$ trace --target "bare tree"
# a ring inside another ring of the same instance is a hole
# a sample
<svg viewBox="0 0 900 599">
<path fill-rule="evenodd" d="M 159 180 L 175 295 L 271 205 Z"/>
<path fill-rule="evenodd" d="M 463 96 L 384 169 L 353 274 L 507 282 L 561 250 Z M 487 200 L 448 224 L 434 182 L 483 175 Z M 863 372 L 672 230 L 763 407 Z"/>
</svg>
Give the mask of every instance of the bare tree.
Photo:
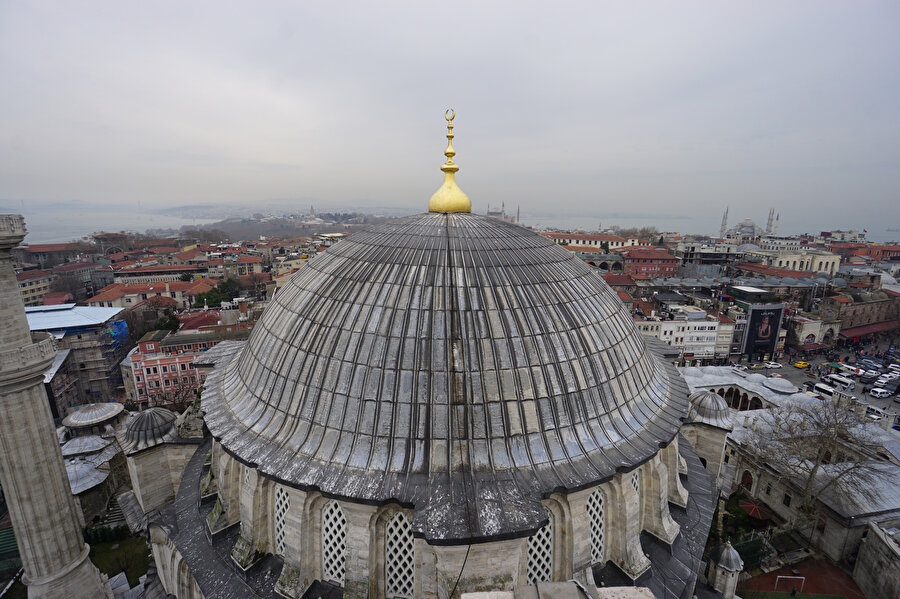
<svg viewBox="0 0 900 599">
<path fill-rule="evenodd" d="M 198 396 L 200 382 L 191 382 L 189 377 L 187 382 L 181 381 L 175 383 L 168 387 L 154 388 L 148 395 L 151 406 L 157 406 L 166 408 L 180 414 L 191 405 Z M 191 373 L 197 373 L 193 369 Z"/>
<path fill-rule="evenodd" d="M 764 465 L 778 477 L 796 486 L 800 492 L 799 511 L 803 520 L 813 520 L 818 516 L 821 499 L 828 495 L 844 498 L 874 499 L 876 491 L 875 481 L 883 475 L 875 452 L 879 445 L 879 428 L 865 420 L 865 405 L 851 405 L 849 398 L 819 400 L 811 396 L 807 399 L 792 399 L 784 406 L 758 412 L 741 441 L 742 447 L 757 464 Z"/>
</svg>

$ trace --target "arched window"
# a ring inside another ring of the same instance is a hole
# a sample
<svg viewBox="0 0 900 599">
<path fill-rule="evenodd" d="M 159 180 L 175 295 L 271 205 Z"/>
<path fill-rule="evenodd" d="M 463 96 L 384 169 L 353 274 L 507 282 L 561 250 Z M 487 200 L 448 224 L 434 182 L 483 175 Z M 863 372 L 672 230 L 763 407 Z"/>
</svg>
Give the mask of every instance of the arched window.
<svg viewBox="0 0 900 599">
<path fill-rule="evenodd" d="M 411 526 L 407 517 L 401 512 L 397 512 L 388 522 L 385 529 L 385 595 L 389 597 L 413 599 L 414 595 L 415 551 Z"/>
<path fill-rule="evenodd" d="M 324 580 L 335 582 L 343 587 L 346 564 L 346 551 L 347 521 L 337 501 L 331 500 L 322 507 L 321 545 L 322 565 L 322 575 Z"/>
<path fill-rule="evenodd" d="M 592 564 L 603 563 L 605 552 L 605 522 L 604 501 L 603 492 L 597 489 L 588 497 L 586 509 L 590 519 L 591 547 L 591 558 Z"/>
<path fill-rule="evenodd" d="M 275 490 L 274 511 L 274 528 L 275 552 L 279 555 L 284 555 L 285 547 L 285 518 L 290 506 L 290 499 L 287 491 L 283 487 L 279 486 Z"/>
<path fill-rule="evenodd" d="M 532 535 L 529 539 L 528 545 L 527 584 L 532 585 L 541 582 L 553 580 L 554 564 L 553 545 L 553 516 L 545 508 L 548 518 L 548 523 Z"/>
</svg>

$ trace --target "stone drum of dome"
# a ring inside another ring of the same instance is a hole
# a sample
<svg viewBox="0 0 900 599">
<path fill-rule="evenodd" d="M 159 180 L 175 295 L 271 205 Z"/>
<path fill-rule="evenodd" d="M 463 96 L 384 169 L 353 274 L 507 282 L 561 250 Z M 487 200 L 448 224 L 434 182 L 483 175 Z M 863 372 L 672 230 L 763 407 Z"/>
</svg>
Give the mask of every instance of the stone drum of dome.
<svg viewBox="0 0 900 599">
<path fill-rule="evenodd" d="M 535 233 L 500 220 L 473 214 L 425 213 L 356 233 L 315 258 L 281 289 L 256 326 L 242 352 L 210 374 L 202 399 L 208 428 L 230 454 L 280 483 L 366 503 L 397 503 L 414 509 L 413 530 L 432 542 L 457 543 L 531 534 L 547 519 L 539 501 L 553 492 L 585 489 L 647 460 L 675 436 L 687 411 L 687 387 L 675 370 L 647 349 L 626 308 L 601 278 L 578 258 Z"/>
</svg>

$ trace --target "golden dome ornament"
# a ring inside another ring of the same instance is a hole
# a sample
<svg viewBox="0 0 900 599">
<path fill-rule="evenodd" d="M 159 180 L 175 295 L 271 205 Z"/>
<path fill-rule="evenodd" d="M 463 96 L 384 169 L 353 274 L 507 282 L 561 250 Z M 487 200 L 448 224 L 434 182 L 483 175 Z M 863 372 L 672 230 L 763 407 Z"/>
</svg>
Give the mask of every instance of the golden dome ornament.
<svg viewBox="0 0 900 599">
<path fill-rule="evenodd" d="M 443 184 L 431 197 L 429 203 L 429 212 L 448 213 L 453 212 L 460 213 L 471 213 L 471 203 L 468 197 L 457 185 L 455 181 L 455 174 L 460 168 L 452 161 L 456 153 L 452 146 L 453 132 L 453 121 L 456 112 L 451 108 L 445 112 L 445 118 L 448 123 L 448 131 L 447 136 L 448 144 L 444 153 L 448 160 L 440 168 L 445 174 Z"/>
</svg>

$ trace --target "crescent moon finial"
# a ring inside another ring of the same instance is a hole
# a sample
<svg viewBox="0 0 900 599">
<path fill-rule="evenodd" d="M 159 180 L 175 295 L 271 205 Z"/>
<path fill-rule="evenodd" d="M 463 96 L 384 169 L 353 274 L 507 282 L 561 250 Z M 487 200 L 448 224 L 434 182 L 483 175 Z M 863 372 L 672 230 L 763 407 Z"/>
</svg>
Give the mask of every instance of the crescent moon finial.
<svg viewBox="0 0 900 599">
<path fill-rule="evenodd" d="M 452 122 L 455 117 L 455 113 L 454 109 L 450 108 L 448 108 L 445 113 L 445 118 L 448 122 Z"/>
</svg>

